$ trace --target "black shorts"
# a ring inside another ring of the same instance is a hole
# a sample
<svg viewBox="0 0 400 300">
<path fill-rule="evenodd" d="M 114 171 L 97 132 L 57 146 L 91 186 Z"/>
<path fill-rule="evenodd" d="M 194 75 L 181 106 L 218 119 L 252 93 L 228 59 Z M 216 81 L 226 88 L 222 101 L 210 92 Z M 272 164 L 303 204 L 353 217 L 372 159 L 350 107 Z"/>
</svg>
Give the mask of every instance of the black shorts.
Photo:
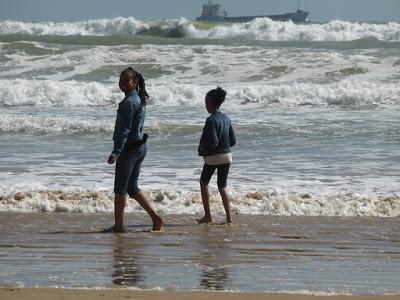
<svg viewBox="0 0 400 300">
<path fill-rule="evenodd" d="M 230 167 L 230 164 L 214 165 L 212 165 L 204 164 L 200 180 L 201 183 L 204 184 L 208 185 L 211 179 L 211 178 L 215 171 L 216 168 L 217 170 L 217 182 L 218 188 L 225 188 L 227 185 L 227 179 Z"/>
<path fill-rule="evenodd" d="M 147 151 L 147 145 L 143 144 L 136 150 L 128 150 L 124 149 L 117 159 L 115 173 L 114 192 L 120 194 L 127 194 L 131 197 L 140 191 L 138 184 L 138 180 L 141 167 L 143 161 L 146 155 Z"/>
</svg>

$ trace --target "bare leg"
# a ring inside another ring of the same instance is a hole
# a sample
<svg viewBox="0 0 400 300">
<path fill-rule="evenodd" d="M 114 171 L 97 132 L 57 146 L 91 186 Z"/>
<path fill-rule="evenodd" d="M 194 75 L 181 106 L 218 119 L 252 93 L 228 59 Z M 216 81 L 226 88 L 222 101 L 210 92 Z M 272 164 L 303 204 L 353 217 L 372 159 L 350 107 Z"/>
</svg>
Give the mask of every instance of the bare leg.
<svg viewBox="0 0 400 300">
<path fill-rule="evenodd" d="M 200 224 L 211 223 L 212 221 L 212 219 L 210 211 L 210 202 L 209 197 L 210 199 L 208 185 L 206 184 L 200 183 L 202 200 L 203 205 L 205 213 L 205 215 L 203 218 L 195 220 Z"/>
<path fill-rule="evenodd" d="M 226 190 L 226 188 L 219 188 L 219 191 L 222 198 L 224 208 L 226 213 L 227 223 L 227 224 L 231 224 L 233 223 L 231 213 L 230 204 L 230 200 L 228 194 Z"/>
<path fill-rule="evenodd" d="M 151 218 L 153 223 L 153 227 L 152 230 L 155 231 L 162 231 L 164 223 L 163 219 L 160 217 L 150 205 L 146 197 L 142 192 L 139 192 L 135 194 L 134 193 L 133 197 L 143 208 L 149 214 Z"/>
<path fill-rule="evenodd" d="M 126 204 L 127 195 L 125 194 L 121 194 L 115 193 L 114 205 L 115 225 L 113 229 L 114 232 L 124 232 L 123 222 L 124 216 L 124 211 Z"/>
</svg>

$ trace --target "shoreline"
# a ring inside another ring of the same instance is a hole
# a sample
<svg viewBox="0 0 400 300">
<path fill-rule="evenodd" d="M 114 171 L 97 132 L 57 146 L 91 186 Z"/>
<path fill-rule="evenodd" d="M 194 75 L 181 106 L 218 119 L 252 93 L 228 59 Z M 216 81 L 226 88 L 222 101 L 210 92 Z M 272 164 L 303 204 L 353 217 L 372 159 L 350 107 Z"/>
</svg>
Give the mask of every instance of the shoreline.
<svg viewBox="0 0 400 300">
<path fill-rule="evenodd" d="M 211 298 L 217 300 L 229 299 L 234 300 L 244 299 L 244 297 L 248 300 L 259 300 L 268 298 L 270 300 L 306 300 L 310 299 L 317 300 L 344 300 L 348 299 L 355 300 L 393 300 L 398 299 L 399 295 L 323 295 L 301 294 L 273 293 L 249 292 L 233 292 L 211 291 L 159 291 L 119 289 L 75 289 L 53 288 L 6 288 L 2 287 L 0 290 L 0 299 L 15 300 L 49 300 L 58 297 L 65 300 L 80 300 L 103 299 L 114 299 L 112 300 L 135 298 L 146 300 L 154 299 L 175 300 L 198 300 Z"/>
<path fill-rule="evenodd" d="M 400 242 L 400 219 L 343 218 L 273 217 L 235 215 L 235 226 L 205 225 L 195 224 L 192 215 L 171 215 L 163 233 L 152 233 L 149 216 L 140 214 L 126 214 L 127 230 L 126 234 L 114 234 L 102 232 L 113 220 L 112 214 L 34 214 L 0 213 L 1 242 L 0 247 L 0 287 L 17 289 L 21 287 L 28 289 L 36 287 L 74 289 L 125 289 L 137 291 L 153 291 L 164 290 L 163 295 L 175 291 L 214 291 L 242 293 L 276 293 L 301 294 L 305 292 L 323 296 L 334 295 L 388 295 L 400 293 L 398 282 L 400 255 L 397 250 Z M 1 295 L 0 299 L 11 299 Z"/>
</svg>

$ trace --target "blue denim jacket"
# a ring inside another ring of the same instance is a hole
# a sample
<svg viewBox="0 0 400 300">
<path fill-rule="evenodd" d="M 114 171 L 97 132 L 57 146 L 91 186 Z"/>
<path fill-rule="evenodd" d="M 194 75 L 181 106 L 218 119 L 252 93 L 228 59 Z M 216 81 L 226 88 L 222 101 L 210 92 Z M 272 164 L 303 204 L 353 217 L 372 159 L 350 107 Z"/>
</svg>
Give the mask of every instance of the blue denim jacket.
<svg viewBox="0 0 400 300">
<path fill-rule="evenodd" d="M 118 107 L 116 122 L 113 137 L 114 142 L 114 146 L 113 153 L 119 155 L 123 150 L 125 145 L 131 143 L 142 140 L 143 138 L 143 131 L 145 116 L 146 111 L 142 104 L 139 96 L 136 90 L 133 90 L 127 95 L 123 101 L 119 103 L 119 109 Z"/>
<path fill-rule="evenodd" d="M 232 147 L 236 144 L 236 140 L 231 122 L 231 120 L 223 113 L 219 111 L 216 111 L 209 116 L 206 121 L 200 141 L 198 151 L 200 156 L 207 156 L 224 153 L 231 153 L 230 147 Z"/>
</svg>

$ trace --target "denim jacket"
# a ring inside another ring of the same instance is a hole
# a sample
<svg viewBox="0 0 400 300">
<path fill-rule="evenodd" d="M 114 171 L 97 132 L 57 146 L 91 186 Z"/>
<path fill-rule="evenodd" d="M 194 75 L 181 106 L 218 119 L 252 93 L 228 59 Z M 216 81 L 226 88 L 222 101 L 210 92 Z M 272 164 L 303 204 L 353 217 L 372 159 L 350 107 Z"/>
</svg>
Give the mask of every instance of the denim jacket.
<svg viewBox="0 0 400 300">
<path fill-rule="evenodd" d="M 145 116 L 146 111 L 142 104 L 139 96 L 136 90 L 132 90 L 134 91 L 129 92 L 123 101 L 119 103 L 119 109 L 118 107 L 116 122 L 113 137 L 114 142 L 114 146 L 113 153 L 119 155 L 123 150 L 125 145 L 131 143 L 142 140 L 143 138 L 143 131 Z"/>
<path fill-rule="evenodd" d="M 200 156 L 207 156 L 224 153 L 231 153 L 230 147 L 232 147 L 236 144 L 236 140 L 231 122 L 231 120 L 223 113 L 219 111 L 216 111 L 209 116 L 206 121 L 200 141 L 199 145 L 198 152 Z"/>
</svg>

